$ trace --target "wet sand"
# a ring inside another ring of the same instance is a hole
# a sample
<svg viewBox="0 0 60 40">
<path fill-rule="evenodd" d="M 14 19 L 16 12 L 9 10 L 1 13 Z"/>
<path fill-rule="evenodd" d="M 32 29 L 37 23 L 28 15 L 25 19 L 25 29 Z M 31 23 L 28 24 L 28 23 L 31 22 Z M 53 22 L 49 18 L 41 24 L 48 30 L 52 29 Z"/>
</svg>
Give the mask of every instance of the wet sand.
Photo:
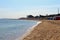
<svg viewBox="0 0 60 40">
<path fill-rule="evenodd" d="M 57 20 L 53 21 L 55 20 L 49 20 L 51 21 L 47 20 L 43 20 L 41 24 L 39 24 L 35 27 L 33 31 L 29 32 L 31 33 L 22 39 L 25 40 L 60 40 L 60 21 L 59 20 L 55 21 Z"/>
</svg>

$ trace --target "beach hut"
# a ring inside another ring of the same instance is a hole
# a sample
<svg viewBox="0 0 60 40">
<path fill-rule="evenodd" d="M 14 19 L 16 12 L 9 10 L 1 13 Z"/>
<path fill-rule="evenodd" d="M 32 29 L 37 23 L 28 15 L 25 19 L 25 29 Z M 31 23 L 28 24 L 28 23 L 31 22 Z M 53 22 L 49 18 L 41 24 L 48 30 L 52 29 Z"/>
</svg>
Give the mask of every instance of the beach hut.
<svg viewBox="0 0 60 40">
<path fill-rule="evenodd" d="M 60 16 L 56 16 L 55 15 L 54 20 L 60 20 Z"/>
</svg>

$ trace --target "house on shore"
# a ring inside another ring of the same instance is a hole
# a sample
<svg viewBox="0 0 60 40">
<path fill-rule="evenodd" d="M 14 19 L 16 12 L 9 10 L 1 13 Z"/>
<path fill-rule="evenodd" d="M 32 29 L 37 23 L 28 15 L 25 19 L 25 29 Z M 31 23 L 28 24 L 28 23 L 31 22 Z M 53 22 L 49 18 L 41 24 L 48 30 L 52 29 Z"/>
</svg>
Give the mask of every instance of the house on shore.
<svg viewBox="0 0 60 40">
<path fill-rule="evenodd" d="M 54 15 L 50 15 L 46 16 L 48 20 L 60 20 L 60 14 L 52 14 Z"/>
<path fill-rule="evenodd" d="M 60 20 L 60 16 L 59 9 L 58 10 L 58 14 L 49 15 L 48 18 L 48 20 Z"/>
</svg>

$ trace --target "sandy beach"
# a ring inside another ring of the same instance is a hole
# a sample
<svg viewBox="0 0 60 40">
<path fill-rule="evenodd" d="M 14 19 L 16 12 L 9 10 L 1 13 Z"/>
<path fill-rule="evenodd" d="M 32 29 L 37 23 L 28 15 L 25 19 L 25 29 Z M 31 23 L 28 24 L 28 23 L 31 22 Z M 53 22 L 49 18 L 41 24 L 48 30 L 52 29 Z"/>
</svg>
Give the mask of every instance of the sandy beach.
<svg viewBox="0 0 60 40">
<path fill-rule="evenodd" d="M 60 40 L 60 21 L 58 20 L 43 20 L 41 24 L 39 24 L 35 27 L 33 31 L 29 32 L 31 33 L 22 39 L 24 40 Z"/>
</svg>

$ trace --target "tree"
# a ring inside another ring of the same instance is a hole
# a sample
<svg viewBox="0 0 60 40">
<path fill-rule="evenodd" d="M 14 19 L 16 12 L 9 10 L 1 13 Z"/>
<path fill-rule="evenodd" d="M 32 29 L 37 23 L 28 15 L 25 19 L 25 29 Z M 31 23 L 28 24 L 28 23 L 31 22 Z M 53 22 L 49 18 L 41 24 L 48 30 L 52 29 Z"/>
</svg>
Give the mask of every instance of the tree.
<svg viewBox="0 0 60 40">
<path fill-rule="evenodd" d="M 44 17 L 46 16 L 40 15 L 40 17 Z"/>
<path fill-rule="evenodd" d="M 28 15 L 27 18 L 34 18 L 34 16 L 32 15 Z"/>
<path fill-rule="evenodd" d="M 39 16 L 35 16 L 35 18 L 39 18 Z"/>
</svg>

